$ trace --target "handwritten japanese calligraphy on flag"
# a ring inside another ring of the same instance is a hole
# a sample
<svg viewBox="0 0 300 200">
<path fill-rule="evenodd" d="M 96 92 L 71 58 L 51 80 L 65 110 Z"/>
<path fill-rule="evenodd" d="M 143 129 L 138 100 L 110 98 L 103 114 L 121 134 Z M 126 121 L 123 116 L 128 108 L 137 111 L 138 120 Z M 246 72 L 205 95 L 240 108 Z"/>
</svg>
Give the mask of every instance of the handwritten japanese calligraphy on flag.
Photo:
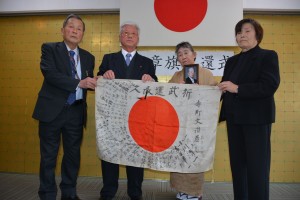
<svg viewBox="0 0 300 200">
<path fill-rule="evenodd" d="M 235 24 L 243 18 L 243 0 L 228 0 L 224 1 L 216 0 L 137 0 L 120 0 L 120 22 L 121 24 L 127 21 L 131 21 L 135 22 L 140 26 L 141 30 L 139 45 L 142 46 L 174 46 L 180 42 L 184 41 L 188 41 L 195 46 L 236 46 L 234 32 Z"/>
<path fill-rule="evenodd" d="M 162 171 L 167 171 L 187 173 L 194 173 L 207 171 L 211 169 L 213 164 L 215 147 L 217 121 L 219 109 L 220 90 L 214 86 L 205 86 L 182 84 L 148 82 L 144 83 L 139 80 L 119 80 L 121 79 L 109 80 L 100 78 L 97 83 L 96 94 L 96 134 L 97 150 L 99 158 L 106 161 L 114 163 L 152 169 Z"/>
</svg>

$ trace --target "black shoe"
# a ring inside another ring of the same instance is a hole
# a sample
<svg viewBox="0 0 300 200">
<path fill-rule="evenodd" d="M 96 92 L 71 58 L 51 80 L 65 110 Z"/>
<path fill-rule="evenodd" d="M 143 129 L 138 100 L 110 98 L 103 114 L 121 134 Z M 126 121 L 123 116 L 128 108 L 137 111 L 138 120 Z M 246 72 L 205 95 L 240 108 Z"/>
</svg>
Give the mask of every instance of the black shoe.
<svg viewBox="0 0 300 200">
<path fill-rule="evenodd" d="M 77 196 L 73 197 L 62 197 L 61 200 L 82 200 Z"/>
<path fill-rule="evenodd" d="M 131 200 L 143 200 L 143 198 L 141 197 L 132 197 Z"/>
<path fill-rule="evenodd" d="M 100 197 L 99 200 L 112 200 L 114 198 L 108 197 Z"/>
</svg>

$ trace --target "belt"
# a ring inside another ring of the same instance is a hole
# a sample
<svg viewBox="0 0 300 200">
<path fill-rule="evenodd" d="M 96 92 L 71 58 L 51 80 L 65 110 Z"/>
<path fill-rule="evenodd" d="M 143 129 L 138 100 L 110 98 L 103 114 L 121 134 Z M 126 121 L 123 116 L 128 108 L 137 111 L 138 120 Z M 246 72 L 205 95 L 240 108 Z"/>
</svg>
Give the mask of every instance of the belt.
<svg viewBox="0 0 300 200">
<path fill-rule="evenodd" d="M 71 106 L 81 104 L 84 102 L 82 99 L 78 99 L 80 100 L 76 100 L 72 105 L 71 103 Z"/>
<path fill-rule="evenodd" d="M 73 106 L 79 105 L 83 103 L 84 101 L 82 99 L 78 99 L 80 100 L 77 100 L 73 103 L 71 105 L 67 103 L 65 105 L 66 108 Z"/>
</svg>

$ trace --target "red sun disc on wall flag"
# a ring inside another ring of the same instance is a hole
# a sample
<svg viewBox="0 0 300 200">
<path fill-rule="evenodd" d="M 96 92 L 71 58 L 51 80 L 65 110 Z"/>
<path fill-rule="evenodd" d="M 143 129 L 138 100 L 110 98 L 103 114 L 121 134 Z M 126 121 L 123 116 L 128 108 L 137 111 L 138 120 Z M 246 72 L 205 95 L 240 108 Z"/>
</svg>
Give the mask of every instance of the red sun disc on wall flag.
<svg viewBox="0 0 300 200">
<path fill-rule="evenodd" d="M 202 21 L 205 17 L 207 10 L 208 5 L 207 0 L 154 0 L 154 8 L 156 16 L 160 23 L 166 28 L 172 31 L 177 32 L 186 32 L 191 30 L 198 26 Z"/>
</svg>

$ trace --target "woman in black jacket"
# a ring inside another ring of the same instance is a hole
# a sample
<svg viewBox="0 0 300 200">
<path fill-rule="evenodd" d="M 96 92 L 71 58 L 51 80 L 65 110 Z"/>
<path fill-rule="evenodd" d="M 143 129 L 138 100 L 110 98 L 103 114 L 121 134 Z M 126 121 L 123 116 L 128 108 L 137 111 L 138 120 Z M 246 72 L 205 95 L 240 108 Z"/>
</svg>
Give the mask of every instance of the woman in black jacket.
<svg viewBox="0 0 300 200">
<path fill-rule="evenodd" d="M 271 126 L 275 121 L 275 107 L 274 94 L 279 86 L 280 80 L 278 57 L 276 51 L 259 48 L 259 45 L 263 37 L 263 29 L 259 23 L 252 19 L 243 19 L 236 24 L 235 30 L 236 40 L 238 45 L 242 51 L 238 54 L 228 59 L 219 88 L 223 91 L 220 117 L 220 121 L 226 121 L 228 136 L 229 150 L 235 200 L 269 200 L 269 182 L 271 149 L 270 144 Z"/>
</svg>

